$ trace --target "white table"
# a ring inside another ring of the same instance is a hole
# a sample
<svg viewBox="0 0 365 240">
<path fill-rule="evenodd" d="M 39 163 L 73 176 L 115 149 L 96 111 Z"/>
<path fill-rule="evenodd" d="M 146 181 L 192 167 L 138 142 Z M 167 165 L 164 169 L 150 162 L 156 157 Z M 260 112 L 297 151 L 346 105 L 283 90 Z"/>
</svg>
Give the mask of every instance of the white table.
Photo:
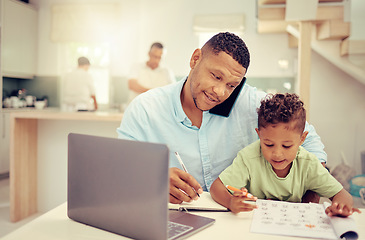
<svg viewBox="0 0 365 240">
<path fill-rule="evenodd" d="M 34 240 L 56 240 L 60 239 L 75 240 L 89 240 L 106 239 L 111 240 L 128 239 L 125 237 L 118 235 L 92 227 L 81 224 L 67 218 L 67 203 L 65 203 L 48 212 L 2 238 L 2 240 L 17 240 L 21 239 Z M 206 239 L 248 239 L 253 240 L 257 239 L 262 240 L 271 239 L 286 240 L 298 239 L 302 240 L 307 238 L 299 238 L 251 233 L 250 228 L 252 217 L 252 212 L 246 212 L 235 215 L 230 212 L 193 212 L 196 214 L 208 217 L 215 218 L 216 222 L 211 226 L 193 235 L 189 239 L 203 240 Z M 365 209 L 361 209 L 363 213 L 353 215 L 358 227 L 360 239 L 365 239 Z"/>
</svg>

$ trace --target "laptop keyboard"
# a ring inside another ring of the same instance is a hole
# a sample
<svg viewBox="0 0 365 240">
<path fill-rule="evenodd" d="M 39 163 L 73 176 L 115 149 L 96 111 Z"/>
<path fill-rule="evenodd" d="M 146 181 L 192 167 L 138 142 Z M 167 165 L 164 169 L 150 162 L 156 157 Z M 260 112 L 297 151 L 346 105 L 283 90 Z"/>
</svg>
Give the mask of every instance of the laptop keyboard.
<svg viewBox="0 0 365 240">
<path fill-rule="evenodd" d="M 169 221 L 168 222 L 168 239 L 174 239 L 191 230 L 193 227 L 177 223 Z"/>
</svg>

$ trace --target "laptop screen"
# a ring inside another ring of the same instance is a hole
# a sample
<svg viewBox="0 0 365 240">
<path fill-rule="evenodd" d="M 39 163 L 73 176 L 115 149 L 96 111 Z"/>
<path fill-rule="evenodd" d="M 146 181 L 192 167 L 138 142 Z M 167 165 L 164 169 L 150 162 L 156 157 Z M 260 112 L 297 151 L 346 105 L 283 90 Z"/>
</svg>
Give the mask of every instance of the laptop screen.
<svg viewBox="0 0 365 240">
<path fill-rule="evenodd" d="M 168 197 L 168 184 L 169 152 L 166 145 L 101 137 L 71 133 L 68 137 L 68 216 L 73 220 L 112 232 L 137 239 L 167 239 L 167 231 L 168 211 L 167 207 Z"/>
</svg>

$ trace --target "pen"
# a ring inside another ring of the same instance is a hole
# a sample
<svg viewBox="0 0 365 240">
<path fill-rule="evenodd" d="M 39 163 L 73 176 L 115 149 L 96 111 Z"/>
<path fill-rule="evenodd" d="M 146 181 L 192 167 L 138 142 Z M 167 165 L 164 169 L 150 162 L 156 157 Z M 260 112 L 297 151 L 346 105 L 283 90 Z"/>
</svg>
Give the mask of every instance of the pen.
<svg viewBox="0 0 365 240">
<path fill-rule="evenodd" d="M 185 166 L 178 152 L 175 152 L 175 155 L 183 169 L 187 174 L 188 172 L 188 171 Z M 193 189 L 195 193 L 196 193 L 199 198 L 201 196 L 196 192 L 194 188 Z"/>
<path fill-rule="evenodd" d="M 232 191 L 237 192 L 242 192 L 246 198 L 247 197 L 252 198 L 253 196 L 253 195 L 247 192 L 243 192 L 242 190 L 236 188 L 229 185 L 226 185 L 226 188 Z"/>
</svg>

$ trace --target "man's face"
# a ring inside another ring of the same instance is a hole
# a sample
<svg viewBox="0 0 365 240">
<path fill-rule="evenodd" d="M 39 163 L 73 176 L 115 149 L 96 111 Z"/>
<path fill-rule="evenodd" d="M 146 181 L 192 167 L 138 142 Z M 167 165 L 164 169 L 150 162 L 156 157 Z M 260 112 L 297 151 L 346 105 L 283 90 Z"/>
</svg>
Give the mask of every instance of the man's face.
<svg viewBox="0 0 365 240">
<path fill-rule="evenodd" d="M 149 53 L 149 57 L 148 66 L 152 69 L 154 69 L 158 67 L 162 57 L 163 51 L 163 49 L 155 47 L 152 47 L 152 48 Z"/>
<path fill-rule="evenodd" d="M 247 70 L 225 52 L 221 52 L 217 55 L 210 53 L 205 54 L 203 59 L 199 48 L 193 54 L 190 64 L 191 68 L 190 79 L 190 89 L 192 97 L 196 107 L 202 111 L 206 111 L 225 101 L 230 96 L 233 91 L 241 82 Z"/>
</svg>

